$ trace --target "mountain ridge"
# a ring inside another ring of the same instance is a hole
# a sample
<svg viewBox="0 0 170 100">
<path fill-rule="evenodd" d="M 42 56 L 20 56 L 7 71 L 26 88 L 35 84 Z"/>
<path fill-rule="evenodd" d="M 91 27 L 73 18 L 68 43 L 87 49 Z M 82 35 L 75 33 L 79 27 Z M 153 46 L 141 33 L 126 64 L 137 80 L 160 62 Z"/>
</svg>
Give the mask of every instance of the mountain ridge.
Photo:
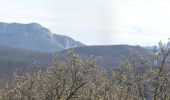
<svg viewBox="0 0 170 100">
<path fill-rule="evenodd" d="M 54 52 L 50 53 L 46 52 L 41 52 L 33 51 L 22 49 L 14 48 L 6 46 L 0 45 L 0 77 L 5 77 L 5 75 L 12 75 L 12 74 L 17 71 L 14 69 L 18 69 L 21 73 L 26 71 L 26 70 L 30 64 L 34 61 L 37 61 L 40 66 L 41 67 L 45 68 L 49 67 L 52 61 L 52 57 L 55 56 L 62 60 L 67 60 L 65 59 L 67 56 L 67 51 L 71 49 L 69 49 L 62 51 Z M 102 68 L 115 67 L 118 65 L 119 61 L 123 55 L 124 56 L 127 57 L 129 53 L 129 48 L 133 49 L 143 55 L 150 53 L 144 48 L 137 46 L 119 45 L 113 45 L 111 46 L 87 46 L 74 48 L 74 53 L 76 53 L 80 55 L 80 57 L 86 58 L 92 55 L 95 57 L 100 58 L 99 61 Z"/>
<path fill-rule="evenodd" d="M 150 51 L 144 48 L 139 46 L 123 45 L 98 45 L 96 46 L 86 46 L 82 47 L 72 48 L 75 54 L 76 53 L 78 54 L 82 57 L 87 57 L 91 55 L 92 55 L 96 57 L 101 59 L 99 59 L 100 61 L 102 67 L 103 65 L 103 68 L 108 68 L 110 66 L 114 67 L 118 65 L 119 61 L 122 57 L 123 56 L 128 57 L 130 52 L 130 48 L 131 49 L 136 52 L 144 56 L 144 57 L 148 57 L 146 56 L 149 55 Z M 56 52 L 56 54 L 60 57 L 62 58 L 60 59 L 64 59 L 64 56 L 66 56 L 68 50 L 72 50 L 70 49 L 62 51 Z"/>
<path fill-rule="evenodd" d="M 67 36 L 55 34 L 53 33 L 48 29 L 44 27 L 37 23 L 22 24 L 20 23 L 8 23 L 0 22 L 0 44 L 9 46 L 13 47 L 26 49 L 30 50 L 48 52 L 61 51 L 65 49 L 73 48 L 76 47 L 83 46 L 85 45 L 79 42 L 80 41 L 75 41 L 75 40 Z"/>
</svg>

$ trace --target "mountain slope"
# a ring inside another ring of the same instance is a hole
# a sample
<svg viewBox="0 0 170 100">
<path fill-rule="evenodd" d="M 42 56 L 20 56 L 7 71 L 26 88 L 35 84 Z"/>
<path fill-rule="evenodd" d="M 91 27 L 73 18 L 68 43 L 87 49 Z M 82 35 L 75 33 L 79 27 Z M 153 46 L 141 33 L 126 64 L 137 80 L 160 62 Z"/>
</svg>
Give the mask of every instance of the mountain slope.
<svg viewBox="0 0 170 100">
<path fill-rule="evenodd" d="M 1 21 L 0 26 L 0 44 L 10 46 L 10 47 L 21 48 L 30 50 L 47 52 L 60 51 L 66 49 L 82 46 L 84 46 L 85 45 L 81 43 L 72 39 L 72 38 L 66 36 L 53 34 L 50 30 L 36 23 L 25 24 L 13 23 L 2 23 Z"/>
<path fill-rule="evenodd" d="M 129 50 L 130 48 L 134 50 L 140 54 L 141 54 L 146 57 L 147 56 L 149 52 L 144 48 L 137 46 L 121 45 L 111 45 L 109 46 L 90 46 L 80 47 L 74 48 L 74 52 L 79 54 L 80 55 L 84 57 L 92 55 L 97 57 L 101 58 L 100 60 L 101 66 L 106 68 L 110 66 L 114 67 L 115 66 L 117 65 L 122 56 L 124 56 L 128 57 L 129 55 Z M 59 57 L 61 57 L 63 60 L 63 54 L 64 56 L 67 52 L 67 50 L 63 51 L 57 53 Z"/>
<path fill-rule="evenodd" d="M 13 48 L 5 46 L 0 45 L 0 77 L 6 77 L 11 75 L 15 72 L 25 72 L 30 64 L 34 61 L 37 61 L 42 68 L 47 67 L 51 64 L 53 54 L 54 55 L 58 55 L 58 57 L 64 60 L 65 56 L 66 58 L 67 52 L 69 50 L 59 51 L 61 52 L 49 53 L 39 52 L 35 51 L 31 51 L 23 49 Z M 79 54 L 82 57 L 86 57 L 92 55 L 96 56 L 94 57 L 98 57 L 102 58 L 100 60 L 101 67 L 106 68 L 110 67 L 109 66 L 113 67 L 117 66 L 118 63 L 122 55 L 127 56 L 129 55 L 129 48 L 130 48 L 138 52 L 143 55 L 147 55 L 148 51 L 148 50 L 138 46 L 119 45 L 114 45 L 112 46 L 92 46 L 78 47 L 74 49 L 74 52 Z"/>
<path fill-rule="evenodd" d="M 5 46 L 0 45 L 0 78 L 5 77 L 5 78 L 12 75 L 16 71 L 20 73 L 21 72 L 25 72 L 23 71 L 27 70 L 28 66 L 35 61 L 38 62 L 38 66 L 39 64 L 42 68 L 44 67 L 48 67 L 51 61 L 51 59 L 53 55 L 50 53 L 39 52 L 26 50 L 22 49 L 13 48 Z"/>
</svg>

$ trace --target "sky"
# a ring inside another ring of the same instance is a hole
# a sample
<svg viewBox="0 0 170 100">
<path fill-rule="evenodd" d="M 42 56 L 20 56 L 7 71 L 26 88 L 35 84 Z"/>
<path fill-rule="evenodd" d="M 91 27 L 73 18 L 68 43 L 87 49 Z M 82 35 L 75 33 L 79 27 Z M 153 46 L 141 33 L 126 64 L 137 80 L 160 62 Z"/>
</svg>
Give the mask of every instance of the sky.
<svg viewBox="0 0 170 100">
<path fill-rule="evenodd" d="M 12 23 L 10 22 L 27 23 L 36 22 L 49 29 L 56 34 L 60 34 L 69 36 L 76 40 L 89 45 L 109 45 L 120 44 L 139 45 L 148 46 L 155 45 L 161 40 L 166 42 L 170 36 L 170 0 L 0 0 L 0 22 L 5 22 Z"/>
</svg>

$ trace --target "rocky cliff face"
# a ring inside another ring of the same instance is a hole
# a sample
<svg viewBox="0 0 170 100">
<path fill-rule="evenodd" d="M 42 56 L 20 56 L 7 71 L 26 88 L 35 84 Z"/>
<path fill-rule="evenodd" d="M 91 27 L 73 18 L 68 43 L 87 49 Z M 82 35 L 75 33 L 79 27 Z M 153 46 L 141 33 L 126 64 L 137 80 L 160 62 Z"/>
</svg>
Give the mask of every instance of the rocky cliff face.
<svg viewBox="0 0 170 100">
<path fill-rule="evenodd" d="M 31 50 L 47 52 L 60 51 L 66 49 L 73 48 L 81 46 L 83 46 L 85 45 L 81 43 L 72 39 L 72 38 L 66 36 L 53 34 L 50 30 L 44 27 L 39 24 L 35 23 L 26 24 L 12 23 L 0 23 L 0 44 L 9 46 L 17 48 L 21 48 Z"/>
</svg>

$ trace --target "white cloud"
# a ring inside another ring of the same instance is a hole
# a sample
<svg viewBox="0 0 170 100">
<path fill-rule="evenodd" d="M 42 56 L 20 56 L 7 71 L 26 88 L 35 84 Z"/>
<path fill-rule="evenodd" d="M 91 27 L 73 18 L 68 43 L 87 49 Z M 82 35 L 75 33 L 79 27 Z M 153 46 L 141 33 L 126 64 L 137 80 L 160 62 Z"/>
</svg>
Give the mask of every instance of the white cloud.
<svg viewBox="0 0 170 100">
<path fill-rule="evenodd" d="M 117 2 L 117 4 L 115 4 L 113 12 L 115 16 L 114 17 L 114 23 L 113 29 L 116 30 L 113 35 L 116 37 L 116 43 L 126 43 L 133 44 L 150 45 L 152 44 L 153 45 L 160 40 L 166 41 L 168 39 L 170 31 L 169 26 L 170 28 L 170 2 L 167 0 L 125 0 L 121 2 Z"/>
</svg>

